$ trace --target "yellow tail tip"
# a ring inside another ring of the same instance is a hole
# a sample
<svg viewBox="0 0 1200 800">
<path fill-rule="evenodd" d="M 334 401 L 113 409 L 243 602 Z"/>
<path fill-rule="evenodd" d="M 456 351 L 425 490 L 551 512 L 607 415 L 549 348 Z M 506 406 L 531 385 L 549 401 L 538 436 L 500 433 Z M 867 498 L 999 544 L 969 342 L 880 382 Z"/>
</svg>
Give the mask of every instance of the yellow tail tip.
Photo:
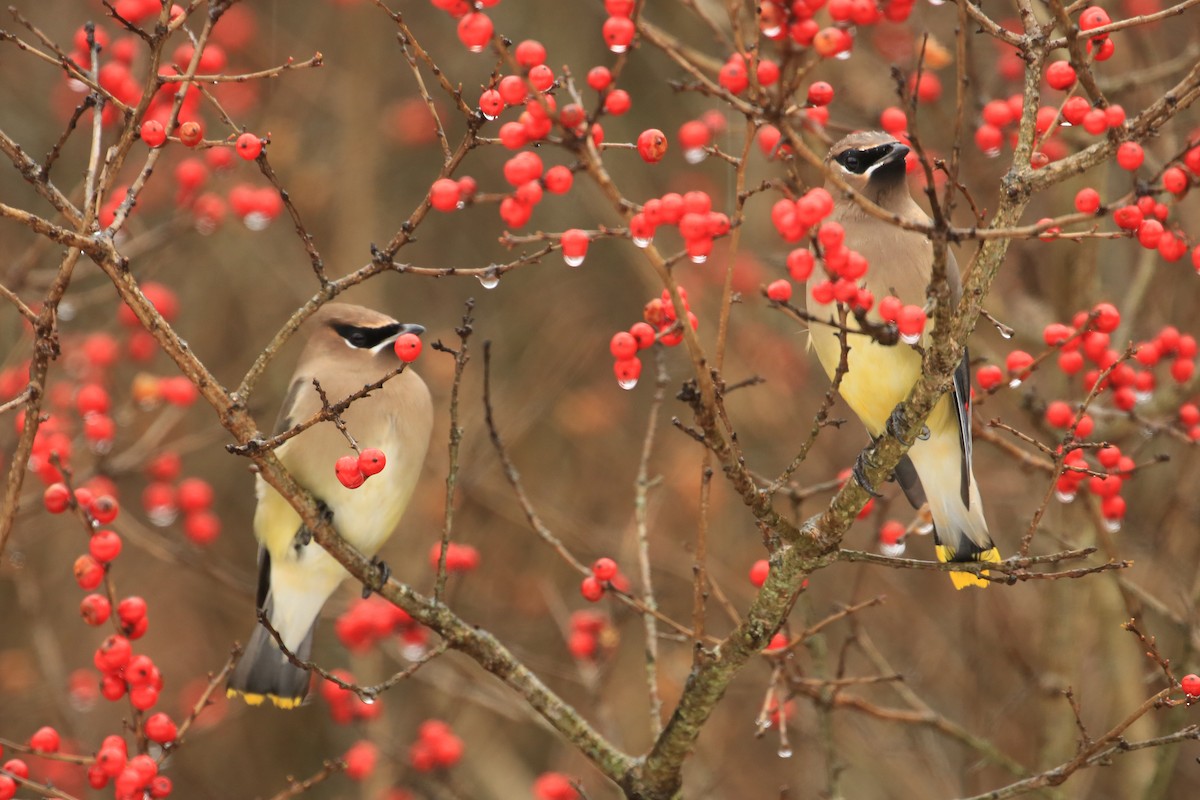
<svg viewBox="0 0 1200 800">
<path fill-rule="evenodd" d="M 974 573 L 965 571 L 951 571 L 949 575 L 956 591 L 968 587 L 986 588 L 990 582 L 984 577 L 989 574 L 987 570 L 982 570 L 978 575 Z M 1001 559 L 997 548 L 993 547 L 979 553 L 974 560 L 986 563 L 999 563 Z M 946 563 L 952 561 L 954 554 L 943 545 L 937 545 L 935 549 L 939 561 Z"/>
<path fill-rule="evenodd" d="M 276 708 L 287 710 L 298 708 L 303 703 L 304 697 L 282 697 L 272 694 L 266 694 L 243 692 L 229 687 L 225 695 L 229 698 L 238 698 L 251 706 L 260 706 L 268 699 Z"/>
</svg>

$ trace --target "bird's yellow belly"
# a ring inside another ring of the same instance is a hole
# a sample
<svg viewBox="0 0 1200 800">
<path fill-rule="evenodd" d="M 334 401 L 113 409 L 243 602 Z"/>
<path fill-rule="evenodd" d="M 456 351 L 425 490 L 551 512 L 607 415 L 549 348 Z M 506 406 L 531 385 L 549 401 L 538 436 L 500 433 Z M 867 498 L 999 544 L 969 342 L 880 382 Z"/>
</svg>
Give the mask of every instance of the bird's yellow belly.
<svg viewBox="0 0 1200 800">
<path fill-rule="evenodd" d="M 851 334 L 848 338 L 849 351 L 847 359 L 848 369 L 839 386 L 839 393 L 863 423 L 872 437 L 881 435 L 888 418 L 897 405 L 905 400 L 922 371 L 921 355 L 910 346 L 901 343 L 893 346 L 880 345 L 866 336 Z M 810 327 L 811 341 L 820 362 L 832 381 L 841 357 L 841 343 L 835 328 L 813 322 Z M 935 407 L 927 423 L 930 428 L 941 429 L 949 409 L 947 400 L 943 397 Z"/>
</svg>

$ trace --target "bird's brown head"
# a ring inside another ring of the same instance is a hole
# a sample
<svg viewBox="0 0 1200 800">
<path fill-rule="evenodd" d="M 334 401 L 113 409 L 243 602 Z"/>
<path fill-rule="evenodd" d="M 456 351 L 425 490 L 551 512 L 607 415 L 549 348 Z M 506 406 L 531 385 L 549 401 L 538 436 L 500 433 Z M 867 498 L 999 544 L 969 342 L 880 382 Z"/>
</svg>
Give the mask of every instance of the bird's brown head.
<svg viewBox="0 0 1200 800">
<path fill-rule="evenodd" d="M 423 326 L 411 323 L 402 323 L 384 314 L 361 306 L 342 303 L 327 303 L 318 310 L 309 321 L 311 335 L 309 347 L 352 360 L 380 356 L 388 360 L 396 358 L 392 346 L 399 336 L 406 333 L 422 334 L 425 330 Z"/>
<path fill-rule="evenodd" d="M 878 131 L 864 131 L 850 134 L 833 145 L 826 158 L 826 164 L 829 170 L 839 176 L 854 189 L 872 198 L 877 198 L 893 189 L 905 187 L 905 158 L 910 151 L 909 147 L 890 134 Z M 836 186 L 831 181 L 827 188 L 837 196 Z"/>
</svg>

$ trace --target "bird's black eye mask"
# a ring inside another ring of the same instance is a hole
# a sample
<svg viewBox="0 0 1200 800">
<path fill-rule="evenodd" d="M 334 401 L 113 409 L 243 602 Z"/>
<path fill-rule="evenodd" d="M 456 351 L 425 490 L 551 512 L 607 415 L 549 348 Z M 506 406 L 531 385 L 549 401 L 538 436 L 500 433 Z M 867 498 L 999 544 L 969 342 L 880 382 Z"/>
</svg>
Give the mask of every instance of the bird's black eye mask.
<svg viewBox="0 0 1200 800">
<path fill-rule="evenodd" d="M 343 323 L 332 323 L 331 328 L 349 345 L 356 348 L 369 350 L 398 335 L 403 327 L 401 323 L 395 323 L 378 327 L 366 327 Z"/>
<path fill-rule="evenodd" d="M 894 151 L 895 145 L 889 143 L 866 149 L 849 149 L 837 155 L 834 159 L 848 171 L 855 174 L 863 174 L 871 167 Z M 898 159 L 896 163 L 903 164 L 903 159 Z"/>
</svg>

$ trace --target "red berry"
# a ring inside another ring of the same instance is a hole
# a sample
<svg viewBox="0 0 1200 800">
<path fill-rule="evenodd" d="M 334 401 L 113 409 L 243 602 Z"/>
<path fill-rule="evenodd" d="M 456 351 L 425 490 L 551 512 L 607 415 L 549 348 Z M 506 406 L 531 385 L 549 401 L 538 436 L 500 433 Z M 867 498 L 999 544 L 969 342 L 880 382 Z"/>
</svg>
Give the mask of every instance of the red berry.
<svg viewBox="0 0 1200 800">
<path fill-rule="evenodd" d="M 1019 376 L 1027 371 L 1032 364 L 1034 359 L 1029 353 L 1018 350 L 1014 350 L 1007 355 L 1006 362 L 1006 366 L 1007 370 L 1010 375 Z"/>
<path fill-rule="evenodd" d="M 122 636 L 111 635 L 103 641 L 94 654 L 93 660 L 95 667 L 105 673 L 114 673 L 125 667 L 129 662 L 131 655 L 131 646 L 128 639 Z"/>
<path fill-rule="evenodd" d="M 606 44 L 612 53 L 623 53 L 627 51 L 633 40 L 636 30 L 634 22 L 628 16 L 610 16 L 602 26 L 602 35 Z"/>
<path fill-rule="evenodd" d="M 788 271 L 793 280 L 800 282 L 806 282 L 811 275 L 815 264 L 815 259 L 811 251 L 806 248 L 798 248 L 789 252 L 786 261 Z"/>
<path fill-rule="evenodd" d="M 791 283 L 784 279 L 778 279 L 767 286 L 767 294 L 770 300 L 777 302 L 787 302 L 791 298 L 793 289 Z"/>
<path fill-rule="evenodd" d="M 423 346 L 422 341 L 418 335 L 414 333 L 405 333 L 396 338 L 394 347 L 397 357 L 402 361 L 406 363 L 410 363 L 416 360 L 420 354 Z"/>
<path fill-rule="evenodd" d="M 555 79 L 553 71 L 550 67 L 543 64 L 533 67 L 529 72 L 528 77 L 531 84 L 538 90 L 543 92 L 549 89 L 553 86 Z"/>
<path fill-rule="evenodd" d="M 518 44 L 514 50 L 514 57 L 519 65 L 526 68 L 530 68 L 545 63 L 547 56 L 547 51 L 543 44 L 535 40 L 524 40 Z"/>
<path fill-rule="evenodd" d="M 579 266 L 583 261 L 586 255 L 591 238 L 587 232 L 579 229 L 570 229 L 563 232 L 560 241 L 564 261 L 570 266 Z"/>
<path fill-rule="evenodd" d="M 1136 231 L 1143 221 L 1143 212 L 1135 205 L 1128 205 L 1117 208 L 1113 214 L 1113 218 L 1118 227 L 1124 230 Z"/>
<path fill-rule="evenodd" d="M 1092 6 L 1083 11 L 1080 15 L 1078 23 L 1080 30 L 1085 32 L 1100 27 L 1108 25 L 1111 21 L 1107 12 L 1102 8 L 1098 6 Z M 1107 36 L 1107 34 L 1101 34 L 1101 36 Z"/>
<path fill-rule="evenodd" d="M 885 109 L 881 112 L 880 123 L 880 127 L 887 132 L 893 134 L 901 133 L 907 130 L 907 117 L 905 113 L 902 109 L 893 106 Z"/>
<path fill-rule="evenodd" d="M 1193 674 L 1188 674 L 1181 679 L 1180 684 L 1182 690 L 1191 697 L 1195 697 L 1200 696 L 1200 676 Z"/>
<path fill-rule="evenodd" d="M 610 352 L 616 360 L 621 360 L 635 357 L 639 347 L 638 341 L 631 333 L 622 331 L 614 334 L 610 342 Z"/>
<path fill-rule="evenodd" d="M 386 464 L 386 457 L 383 451 L 375 448 L 366 448 L 361 451 L 359 455 L 357 465 L 360 471 L 364 476 L 369 477 L 379 473 L 383 470 Z"/>
<path fill-rule="evenodd" d="M 362 485 L 366 478 L 359 469 L 358 464 L 358 458 L 348 455 L 338 458 L 335 464 L 335 473 L 339 481 L 346 487 L 350 489 L 355 489 Z"/>
<path fill-rule="evenodd" d="M 147 616 L 147 602 L 140 596 L 132 596 L 123 599 L 118 603 L 117 610 L 118 617 L 123 627 L 130 628 L 136 627 Z"/>
<path fill-rule="evenodd" d="M 111 603 L 105 596 L 97 594 L 89 594 L 82 599 L 80 606 L 80 613 L 87 625 L 99 626 L 108 620 L 111 612 Z"/>
<path fill-rule="evenodd" d="M 53 483 L 44 491 L 43 498 L 43 503 L 47 511 L 54 514 L 62 513 L 69 507 L 71 498 L 70 490 L 62 483 Z"/>
<path fill-rule="evenodd" d="M 235 145 L 235 149 L 238 155 L 245 160 L 250 161 L 255 160 L 262 151 L 262 140 L 256 135 L 249 132 L 245 132 L 240 135 L 236 141 Z"/>
<path fill-rule="evenodd" d="M 193 147 L 201 142 L 203 138 L 203 128 L 199 122 L 195 121 L 188 121 L 181 124 L 178 128 L 178 137 L 185 146 Z"/>
<path fill-rule="evenodd" d="M 1076 77 L 1076 72 L 1069 62 L 1065 61 L 1057 61 L 1052 63 L 1047 67 L 1046 74 L 1046 81 L 1053 88 L 1059 90 L 1065 90 L 1071 87 L 1075 83 Z"/>
<path fill-rule="evenodd" d="M 1082 213 L 1094 213 L 1100 208 L 1101 200 L 1099 193 L 1093 188 L 1087 187 L 1078 191 L 1074 202 L 1076 210 Z"/>
<path fill-rule="evenodd" d="M 900 311 L 896 323 L 901 336 L 908 340 L 915 340 L 923 331 L 926 321 L 926 314 L 922 307 L 914 305 L 905 305 Z"/>
<path fill-rule="evenodd" d="M 1070 405 L 1063 401 L 1054 401 L 1048 405 L 1045 414 L 1045 418 L 1048 424 L 1055 428 L 1064 429 L 1069 428 L 1074 418 L 1074 411 Z"/>
<path fill-rule="evenodd" d="M 617 116 L 622 115 L 629 111 L 631 104 L 631 99 L 628 93 L 622 89 L 614 89 L 605 96 L 604 107 L 607 112 Z"/>
<path fill-rule="evenodd" d="M 488 89 L 483 92 L 480 97 L 479 106 L 482 113 L 486 116 L 493 119 L 500 115 L 504 109 L 505 103 L 499 92 L 494 89 Z"/>
<path fill-rule="evenodd" d="M 999 366 L 993 365 L 984 365 L 977 370 L 976 379 L 981 388 L 987 392 L 1001 385 L 1004 379 L 1003 373 Z"/>
<path fill-rule="evenodd" d="M 1162 176 L 1163 187 L 1170 192 L 1177 195 L 1182 193 L 1187 189 L 1189 181 L 1187 174 L 1184 170 L 1176 166 L 1172 166 L 1165 170 Z"/>
<path fill-rule="evenodd" d="M 654 344 L 656 336 L 655 332 L 652 326 L 644 322 L 637 322 L 632 325 L 629 331 L 636 341 L 639 350 L 648 348 Z"/>
<path fill-rule="evenodd" d="M 807 101 L 810 106 L 824 106 L 829 104 L 834 99 L 834 89 L 829 83 L 822 81 L 817 81 L 810 85 L 807 92 Z"/>
<path fill-rule="evenodd" d="M 487 15 L 480 12 L 474 12 L 463 15 L 460 19 L 457 28 L 458 37 L 469 51 L 477 53 L 483 51 L 492 38 L 494 30 L 493 23 Z"/>
<path fill-rule="evenodd" d="M 652 128 L 644 131 L 639 135 L 637 142 L 637 148 L 642 159 L 648 163 L 656 163 L 661 160 L 666 153 L 668 148 L 667 136 L 659 129 Z"/>
<path fill-rule="evenodd" d="M 37 752 L 52 754 L 58 752 L 60 745 L 60 737 L 58 732 L 53 727 L 45 726 L 36 731 L 30 738 L 29 743 L 30 748 Z"/>
<path fill-rule="evenodd" d="M 750 582 L 757 588 L 761 588 L 764 584 L 769 575 L 770 564 L 767 560 L 763 559 L 755 562 L 750 569 L 749 576 Z"/>
<path fill-rule="evenodd" d="M 73 573 L 78 585 L 86 591 L 90 591 L 98 587 L 104 578 L 104 569 L 98 561 L 90 555 L 82 555 L 77 558 L 73 567 Z"/>
<path fill-rule="evenodd" d="M 616 360 L 613 367 L 615 376 L 622 387 L 632 389 L 636 384 L 641 372 L 642 366 L 640 360 L 635 357 L 633 358 Z"/>
<path fill-rule="evenodd" d="M 1129 171 L 1133 171 L 1140 167 L 1144 160 L 1144 152 L 1142 146 L 1136 142 L 1128 141 L 1123 143 L 1118 147 L 1117 156 L 1117 162 L 1120 167 Z"/>
<path fill-rule="evenodd" d="M 721 86 L 731 93 L 736 95 L 744 92 L 749 85 L 749 79 L 744 61 L 740 56 L 736 56 L 725 63 L 721 68 L 718 74 L 718 81 Z"/>
<path fill-rule="evenodd" d="M 152 119 L 144 121 L 140 129 L 140 135 L 143 141 L 150 147 L 155 148 L 160 147 L 166 142 L 166 132 L 161 122 Z"/>
<path fill-rule="evenodd" d="M 166 713 L 158 712 L 146 719 L 144 729 L 148 738 L 159 744 L 166 744 L 174 741 L 177 735 L 177 726 Z"/>
<path fill-rule="evenodd" d="M 893 546 L 899 543 L 904 536 L 906 531 L 905 526 L 900 522 L 893 520 L 887 520 L 881 527 L 879 533 L 880 544 Z"/>
<path fill-rule="evenodd" d="M 600 581 L 611 581 L 617 574 L 618 568 L 616 562 L 610 558 L 604 557 L 595 561 L 592 567 L 592 571 L 595 578 Z"/>
<path fill-rule="evenodd" d="M 606 67 L 598 66 L 590 69 L 587 74 L 587 82 L 590 88 L 596 91 L 602 91 L 608 87 L 612 81 L 612 76 L 610 70 Z"/>
<path fill-rule="evenodd" d="M 590 602 L 597 602 L 603 597 L 605 589 L 601 581 L 593 575 L 584 578 L 581 583 L 580 587 L 580 591 L 583 597 Z"/>
<path fill-rule="evenodd" d="M 122 541 L 118 534 L 110 530 L 99 530 L 92 534 L 89 543 L 89 552 L 96 561 L 102 563 L 109 563 L 118 556 L 122 548 Z"/>
<path fill-rule="evenodd" d="M 352 745 L 343 757 L 346 766 L 345 771 L 348 778 L 357 781 L 362 781 L 373 773 L 378 757 L 378 748 L 368 740 L 361 740 Z"/>
<path fill-rule="evenodd" d="M 538 776 L 533 785 L 533 795 L 536 800 L 579 800 L 579 795 L 566 776 L 556 772 L 548 772 Z M 593 643 L 594 652 L 594 636 L 589 636 Z"/>
<path fill-rule="evenodd" d="M 1106 303 L 1099 303 L 1094 307 L 1093 312 L 1095 316 L 1093 324 L 1096 330 L 1105 333 L 1111 333 L 1116 330 L 1120 323 L 1120 313 L 1112 304 Z"/>
<path fill-rule="evenodd" d="M 461 189 L 458 181 L 448 178 L 441 178 L 434 182 L 430 190 L 430 204 L 434 209 L 444 212 L 449 212 L 457 209 L 461 195 Z"/>
<path fill-rule="evenodd" d="M 543 176 L 542 180 L 545 185 L 546 190 L 554 194 L 563 194 L 569 191 L 573 183 L 573 174 L 569 167 L 561 165 L 557 165 L 548 169 Z"/>
</svg>

